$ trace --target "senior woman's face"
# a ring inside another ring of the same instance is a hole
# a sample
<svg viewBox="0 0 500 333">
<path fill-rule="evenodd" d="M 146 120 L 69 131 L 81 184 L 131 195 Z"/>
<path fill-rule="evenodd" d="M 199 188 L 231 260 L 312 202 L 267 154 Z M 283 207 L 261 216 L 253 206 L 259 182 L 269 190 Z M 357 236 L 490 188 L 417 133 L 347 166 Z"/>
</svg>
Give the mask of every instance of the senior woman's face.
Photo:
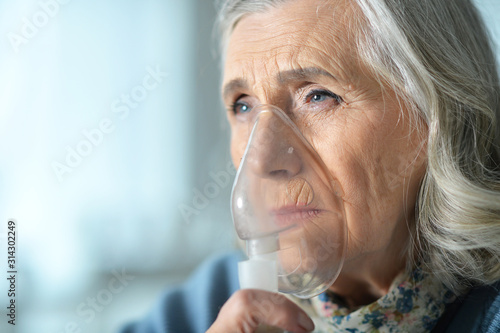
<svg viewBox="0 0 500 333">
<path fill-rule="evenodd" d="M 411 126 L 407 112 L 390 89 L 384 89 L 364 70 L 356 51 L 354 37 L 356 30 L 352 22 L 353 10 L 342 1 L 294 0 L 262 13 L 248 15 L 239 22 L 231 36 L 226 57 L 223 87 L 223 96 L 232 130 L 231 151 L 234 164 L 238 168 L 248 139 L 248 126 L 245 122 L 246 113 L 259 104 L 272 104 L 281 108 L 297 126 L 312 145 L 342 188 L 349 236 L 347 255 L 343 274 L 351 277 L 374 269 L 400 270 L 403 264 L 402 253 L 408 240 L 407 220 L 412 221 L 418 185 L 424 173 L 425 161 L 420 133 Z"/>
</svg>

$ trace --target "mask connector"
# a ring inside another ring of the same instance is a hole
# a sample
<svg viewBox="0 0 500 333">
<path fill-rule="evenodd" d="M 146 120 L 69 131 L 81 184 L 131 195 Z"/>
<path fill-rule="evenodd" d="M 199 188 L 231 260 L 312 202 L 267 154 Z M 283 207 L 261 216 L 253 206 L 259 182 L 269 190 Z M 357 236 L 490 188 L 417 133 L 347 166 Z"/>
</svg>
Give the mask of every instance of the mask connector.
<svg viewBox="0 0 500 333">
<path fill-rule="evenodd" d="M 247 252 L 249 259 L 238 264 L 238 270 L 240 286 L 243 289 L 259 289 L 274 292 L 278 292 L 278 277 L 277 254 L 279 247 L 277 236 L 273 235 L 257 239 L 252 239 L 247 241 Z"/>
</svg>

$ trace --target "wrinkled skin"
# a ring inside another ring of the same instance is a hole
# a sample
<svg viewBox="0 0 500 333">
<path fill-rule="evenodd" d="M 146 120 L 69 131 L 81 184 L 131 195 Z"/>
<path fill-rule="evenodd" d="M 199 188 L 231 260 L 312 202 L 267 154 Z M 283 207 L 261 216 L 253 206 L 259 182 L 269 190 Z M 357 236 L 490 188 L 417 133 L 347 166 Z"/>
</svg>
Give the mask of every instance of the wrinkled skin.
<svg viewBox="0 0 500 333">
<path fill-rule="evenodd" d="M 238 168 L 247 142 L 245 131 L 247 114 L 258 104 L 273 104 L 285 111 L 313 146 L 342 188 L 349 234 L 347 254 L 342 272 L 330 289 L 343 297 L 351 307 L 367 304 L 387 293 L 392 280 L 404 269 L 406 248 L 409 240 L 409 229 L 414 219 L 415 203 L 419 185 L 425 172 L 425 126 L 415 127 L 418 120 L 411 121 L 407 110 L 392 90 L 378 83 L 363 64 L 356 52 L 355 41 L 358 26 L 354 19 L 358 9 L 350 7 L 350 0 L 294 0 L 267 11 L 246 16 L 239 22 L 231 36 L 227 51 L 223 83 L 223 98 L 228 110 L 228 118 L 232 129 L 231 152 L 234 164 Z M 237 331 L 234 326 L 224 326 L 228 321 L 239 322 L 234 316 L 228 320 L 224 307 L 216 322 L 221 332 Z M 241 306 L 241 302 L 229 300 L 234 307 Z M 288 329 L 293 332 L 303 332 L 299 329 Z"/>
</svg>

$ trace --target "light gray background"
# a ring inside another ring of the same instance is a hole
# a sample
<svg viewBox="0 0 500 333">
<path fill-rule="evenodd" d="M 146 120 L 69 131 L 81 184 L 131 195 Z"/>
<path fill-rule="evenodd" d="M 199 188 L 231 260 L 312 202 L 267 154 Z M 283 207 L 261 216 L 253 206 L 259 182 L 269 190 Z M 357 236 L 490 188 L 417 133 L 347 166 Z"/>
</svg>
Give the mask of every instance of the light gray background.
<svg viewBox="0 0 500 333">
<path fill-rule="evenodd" d="M 8 37 L 10 33 L 20 34 L 26 19 L 31 20 L 43 10 L 41 4 L 56 0 L 0 2 L 0 171 L 0 268 L 4 269 L 6 221 L 14 217 L 18 223 L 18 323 L 15 332 L 63 332 L 66 324 L 73 321 L 85 332 L 111 332 L 124 322 L 143 316 L 165 286 L 181 281 L 207 256 L 234 248 L 235 244 L 229 210 L 229 197 L 232 181 L 216 184 L 212 175 L 227 173 L 229 135 L 224 112 L 219 101 L 220 70 L 212 37 L 212 28 L 215 17 L 214 5 L 210 0 L 72 1 L 61 5 L 38 31 L 15 51 Z M 116 127 L 60 182 L 52 167 L 53 161 L 64 162 L 68 147 L 75 149 L 85 138 L 81 131 L 94 129 L 105 118 L 111 119 Z M 112 103 L 141 84 L 148 67 L 158 67 L 169 75 L 123 120 L 113 113 Z M 107 289 L 113 270 L 123 270 L 134 276 L 133 280 L 88 322 L 76 312 L 77 306 Z M 477 0 L 498 46 L 500 33 L 500 0 Z M 198 192 L 211 194 L 203 203 L 204 207 L 187 219 L 181 213 L 181 207 L 192 206 Z M 0 278 L 0 306 L 5 309 L 7 284 Z M 2 316 L 0 330 L 5 333 L 8 328 Z"/>
</svg>

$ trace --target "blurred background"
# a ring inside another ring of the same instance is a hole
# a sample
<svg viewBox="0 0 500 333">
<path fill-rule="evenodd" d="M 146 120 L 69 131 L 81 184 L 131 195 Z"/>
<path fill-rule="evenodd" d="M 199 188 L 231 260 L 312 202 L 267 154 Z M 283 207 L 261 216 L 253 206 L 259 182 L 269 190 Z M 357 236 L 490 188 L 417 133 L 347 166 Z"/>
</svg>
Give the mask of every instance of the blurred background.
<svg viewBox="0 0 500 333">
<path fill-rule="evenodd" d="M 114 332 L 125 323 L 145 315 L 165 287 L 181 282 L 205 257 L 236 248 L 229 208 L 229 197 L 235 172 L 230 162 L 228 146 L 229 130 L 219 98 L 220 69 L 212 27 L 216 14 L 214 1 L 210 0 L 99 0 L 29 0 L 15 1 L 0 0 L 0 258 L 0 332 L 66 332 L 70 326 L 85 332 Z M 15 328 L 6 324 L 8 299 L 6 232 L 8 219 L 16 220 L 17 315 Z M 496 0 L 476 0 L 498 45 L 500 33 L 500 2 Z M 124 274 L 130 278 L 119 291 L 109 292 L 109 280 Z"/>
</svg>

